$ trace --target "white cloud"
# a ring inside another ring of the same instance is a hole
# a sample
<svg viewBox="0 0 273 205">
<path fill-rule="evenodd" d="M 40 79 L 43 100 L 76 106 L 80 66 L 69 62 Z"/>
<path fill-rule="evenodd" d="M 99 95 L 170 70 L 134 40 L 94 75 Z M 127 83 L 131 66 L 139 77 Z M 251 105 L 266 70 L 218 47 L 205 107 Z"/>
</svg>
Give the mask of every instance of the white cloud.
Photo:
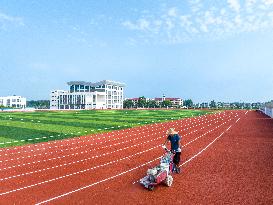
<svg viewBox="0 0 273 205">
<path fill-rule="evenodd" d="M 250 13 L 251 12 L 253 12 L 253 9 L 255 5 L 256 1 L 257 0 L 246 0 L 245 3 L 246 11 Z"/>
<path fill-rule="evenodd" d="M 132 30 L 140 30 L 145 31 L 143 30 L 148 30 L 150 26 L 150 22 L 147 20 L 143 18 L 140 19 L 135 23 L 132 22 L 127 20 L 127 21 L 122 22 L 122 25 Z"/>
<path fill-rule="evenodd" d="M 264 4 L 268 6 L 271 5 L 273 5 L 273 0 L 263 0 Z"/>
<path fill-rule="evenodd" d="M 262 31 L 266 29 L 273 30 L 273 7 L 273 0 L 247 0 L 243 1 L 235 0 L 226 0 L 228 4 L 224 3 L 214 4 L 206 4 L 205 1 L 193 0 L 188 0 L 189 5 L 193 5 L 193 3 L 198 3 L 199 12 L 194 12 L 196 9 L 185 10 L 183 6 L 175 6 L 161 10 L 161 12 L 153 14 L 154 13 L 148 11 L 149 15 L 140 15 L 141 17 L 133 21 L 128 19 L 121 24 L 128 29 L 136 32 L 131 33 L 136 40 L 141 35 L 141 42 L 172 43 L 182 43 L 187 40 L 191 40 L 203 38 L 211 40 L 215 40 L 223 38 L 227 38 L 232 35 L 248 32 Z"/>
<path fill-rule="evenodd" d="M 202 8 L 202 4 L 200 0 L 189 0 L 190 7 L 193 13 L 197 12 Z"/>
<path fill-rule="evenodd" d="M 209 31 L 207 25 L 205 24 L 201 24 L 200 28 L 201 30 L 202 31 L 206 33 Z"/>
<path fill-rule="evenodd" d="M 168 11 L 168 15 L 172 17 L 176 17 L 177 15 L 177 8 L 173 7 L 174 8 L 170 8 Z"/>
<path fill-rule="evenodd" d="M 238 0 L 227 0 L 228 4 L 229 4 L 230 8 L 237 12 L 241 11 L 240 10 L 240 4 Z"/>
<path fill-rule="evenodd" d="M 20 17 L 16 17 L 8 15 L 4 13 L 0 12 L 0 30 L 6 30 L 8 26 L 12 25 L 15 26 L 24 26 L 24 22 L 22 18 Z"/>
</svg>

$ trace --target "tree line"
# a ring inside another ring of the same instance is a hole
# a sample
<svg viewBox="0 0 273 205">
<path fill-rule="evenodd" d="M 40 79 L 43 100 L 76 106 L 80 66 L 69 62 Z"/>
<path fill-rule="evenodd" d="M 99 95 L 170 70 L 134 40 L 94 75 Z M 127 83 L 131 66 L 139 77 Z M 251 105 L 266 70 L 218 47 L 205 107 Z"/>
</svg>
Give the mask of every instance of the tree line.
<svg viewBox="0 0 273 205">
<path fill-rule="evenodd" d="M 48 100 L 29 100 L 31 101 L 27 101 L 27 107 L 29 107 L 39 109 L 49 109 L 50 107 L 50 101 Z"/>
<path fill-rule="evenodd" d="M 194 106 L 193 105 L 193 103 L 191 99 L 187 100 L 185 100 L 182 106 L 179 106 L 173 105 L 171 101 L 169 100 L 165 100 L 161 102 L 158 102 L 154 100 L 147 100 L 144 96 L 140 96 L 142 97 L 139 97 L 136 103 L 129 99 L 123 101 L 123 107 L 126 108 L 169 108 L 174 107 L 179 108 L 183 106 L 190 107 Z"/>
</svg>

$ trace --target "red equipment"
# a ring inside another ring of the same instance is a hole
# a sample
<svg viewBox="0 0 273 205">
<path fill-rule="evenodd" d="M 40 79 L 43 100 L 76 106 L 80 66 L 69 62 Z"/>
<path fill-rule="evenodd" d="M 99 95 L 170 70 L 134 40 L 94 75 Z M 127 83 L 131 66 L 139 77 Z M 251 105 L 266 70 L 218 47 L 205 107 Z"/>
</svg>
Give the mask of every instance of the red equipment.
<svg viewBox="0 0 273 205">
<path fill-rule="evenodd" d="M 173 177 L 171 175 L 174 167 L 177 173 L 179 173 L 181 168 L 174 166 L 173 161 L 174 153 L 169 150 L 164 146 L 163 148 L 164 148 L 166 152 L 164 156 L 162 156 L 160 161 L 160 165 L 159 165 L 147 170 L 147 174 L 144 178 L 140 179 L 140 183 L 150 190 L 151 192 L 154 188 L 156 184 L 157 185 L 163 182 L 164 183 L 169 187 L 171 186 L 173 181 Z"/>
</svg>

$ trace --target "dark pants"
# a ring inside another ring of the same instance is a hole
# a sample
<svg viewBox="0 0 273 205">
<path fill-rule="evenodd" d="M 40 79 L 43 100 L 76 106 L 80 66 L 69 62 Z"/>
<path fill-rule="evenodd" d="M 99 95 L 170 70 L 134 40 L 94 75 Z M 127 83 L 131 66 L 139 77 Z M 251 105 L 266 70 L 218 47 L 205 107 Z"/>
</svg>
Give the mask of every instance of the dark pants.
<svg viewBox="0 0 273 205">
<path fill-rule="evenodd" d="M 173 163 L 178 166 L 180 162 L 180 160 L 181 152 L 176 152 L 173 159 Z"/>
</svg>

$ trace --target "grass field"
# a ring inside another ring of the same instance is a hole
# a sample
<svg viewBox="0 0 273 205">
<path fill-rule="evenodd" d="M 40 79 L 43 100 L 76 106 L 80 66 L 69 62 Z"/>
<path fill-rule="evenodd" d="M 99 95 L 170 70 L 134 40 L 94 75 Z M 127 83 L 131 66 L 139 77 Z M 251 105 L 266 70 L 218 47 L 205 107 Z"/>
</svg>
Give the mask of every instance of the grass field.
<svg viewBox="0 0 273 205">
<path fill-rule="evenodd" d="M 212 112 L 204 110 L 92 110 L 88 111 L 73 111 L 65 112 L 61 111 L 55 112 L 38 112 L 24 113 L 16 112 L 10 113 L 0 112 L 0 148 L 14 146 L 43 142 L 60 139 L 70 138 L 72 137 L 103 132 L 108 132 L 112 130 L 122 129 L 132 127 L 148 124 L 173 120 L 207 114 Z"/>
</svg>

